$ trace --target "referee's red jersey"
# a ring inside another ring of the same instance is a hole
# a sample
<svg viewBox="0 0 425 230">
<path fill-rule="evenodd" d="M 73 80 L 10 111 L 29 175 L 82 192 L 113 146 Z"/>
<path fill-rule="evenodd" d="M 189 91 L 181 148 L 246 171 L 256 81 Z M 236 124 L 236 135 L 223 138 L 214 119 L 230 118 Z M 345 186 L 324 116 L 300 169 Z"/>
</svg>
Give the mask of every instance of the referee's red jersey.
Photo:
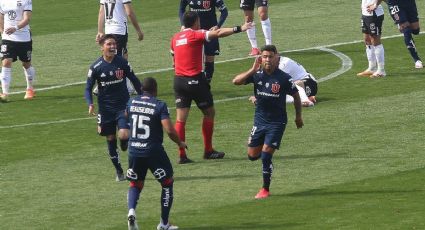
<svg viewBox="0 0 425 230">
<path fill-rule="evenodd" d="M 175 34 L 172 39 L 171 44 L 171 51 L 174 55 L 174 63 L 175 75 L 177 76 L 194 77 L 198 75 L 203 71 L 204 55 L 203 45 L 205 41 L 207 41 L 207 30 L 193 30 L 189 28 Z"/>
</svg>

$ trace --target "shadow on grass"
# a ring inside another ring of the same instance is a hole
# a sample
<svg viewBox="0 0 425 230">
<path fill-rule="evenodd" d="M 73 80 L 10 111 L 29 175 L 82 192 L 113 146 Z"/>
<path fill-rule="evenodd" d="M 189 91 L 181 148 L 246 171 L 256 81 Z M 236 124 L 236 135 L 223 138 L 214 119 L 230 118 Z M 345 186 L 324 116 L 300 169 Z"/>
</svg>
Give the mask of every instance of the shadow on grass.
<svg viewBox="0 0 425 230">
<path fill-rule="evenodd" d="M 238 174 L 236 175 L 216 175 L 206 176 L 208 175 L 202 176 L 197 176 L 179 177 L 174 177 L 175 179 L 175 181 L 184 181 L 203 180 L 219 180 L 230 179 L 234 178 L 237 179 L 251 177 L 251 175 L 246 175 Z"/>
<path fill-rule="evenodd" d="M 279 159 L 283 160 L 294 159 L 308 159 L 327 158 L 333 158 L 337 157 L 346 156 L 349 154 L 345 153 L 336 153 L 330 154 L 332 153 L 328 153 L 324 154 L 306 155 L 290 155 L 288 156 L 275 154 L 273 157 L 273 159 Z M 246 157 L 234 157 L 228 159 L 237 160 L 243 160 L 248 161 L 248 158 Z M 260 161 L 262 160 L 260 159 L 259 159 Z"/>
<path fill-rule="evenodd" d="M 379 190 L 357 191 L 327 191 L 323 189 L 311 189 L 313 190 L 308 190 L 306 191 L 288 194 L 275 194 L 272 196 L 281 197 L 300 197 L 321 196 L 336 196 L 357 195 L 361 194 L 364 195 L 371 194 L 369 195 L 391 194 L 397 194 L 416 193 L 425 191 L 423 189 L 401 190 L 393 190 L 389 189 L 383 190 Z"/>
<path fill-rule="evenodd" d="M 185 227 L 181 229 L 190 230 L 226 230 L 253 229 L 257 229 L 255 230 L 264 229 L 284 229 L 288 227 L 290 227 L 299 226 L 303 224 L 291 223 L 287 223 L 283 224 L 279 223 L 270 223 L 250 222 L 247 222 L 243 223 L 237 223 L 238 226 L 232 225 L 211 226 L 193 227 Z"/>
</svg>

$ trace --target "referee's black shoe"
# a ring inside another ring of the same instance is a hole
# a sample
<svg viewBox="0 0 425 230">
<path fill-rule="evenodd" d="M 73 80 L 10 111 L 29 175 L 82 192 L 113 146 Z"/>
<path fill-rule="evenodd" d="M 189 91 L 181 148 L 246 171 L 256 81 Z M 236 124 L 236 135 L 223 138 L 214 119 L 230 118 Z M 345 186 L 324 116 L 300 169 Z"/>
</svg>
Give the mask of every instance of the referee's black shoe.
<svg viewBox="0 0 425 230">
<path fill-rule="evenodd" d="M 202 158 L 207 159 L 220 159 L 224 158 L 225 154 L 224 152 L 219 152 L 215 150 L 210 151 L 212 152 L 206 152 L 204 153 L 204 157 Z"/>
</svg>

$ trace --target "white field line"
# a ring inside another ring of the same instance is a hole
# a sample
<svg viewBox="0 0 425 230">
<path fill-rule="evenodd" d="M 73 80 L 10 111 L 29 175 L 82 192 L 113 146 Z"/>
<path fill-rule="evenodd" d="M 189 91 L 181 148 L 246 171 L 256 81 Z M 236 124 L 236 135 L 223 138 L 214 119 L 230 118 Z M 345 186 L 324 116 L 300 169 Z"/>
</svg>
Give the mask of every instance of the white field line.
<svg viewBox="0 0 425 230">
<path fill-rule="evenodd" d="M 342 61 L 341 68 L 334 72 L 324 77 L 318 79 L 319 82 L 323 82 L 339 76 L 344 73 L 351 69 L 352 65 L 352 60 L 346 55 L 338 51 L 323 47 L 319 47 L 315 49 L 334 54 L 336 56 Z M 53 124 L 66 123 L 76 121 L 86 120 L 91 119 L 95 119 L 95 117 L 82 117 L 84 118 L 79 118 L 59 120 L 53 121 L 40 122 L 30 123 L 15 125 L 4 126 L 0 126 L 0 129 L 15 128 L 21 127 L 36 126 L 48 125 Z M 217 100 L 215 100 L 214 103 L 218 103 L 237 100 L 245 99 L 249 96 L 241 96 L 239 97 L 228 98 Z M 175 109 L 175 107 L 171 108 L 169 109 Z"/>
<path fill-rule="evenodd" d="M 356 40 L 354 41 L 338 43 L 336 43 L 327 45 L 298 49 L 290 50 L 282 52 L 283 53 L 287 53 L 305 51 L 309 50 L 326 48 L 338 46 L 363 42 L 363 40 Z M 53 86 L 42 88 L 38 88 L 35 90 L 39 91 L 43 91 L 61 88 L 70 86 L 81 85 L 86 83 L 85 81 L 81 81 L 79 82 L 71 83 L 60 85 Z M 136 73 L 136 75 L 141 75 L 155 73 L 163 72 L 172 70 L 174 68 L 162 68 L 164 69 L 160 69 L 147 71 Z M 220 61 L 216 62 L 217 64 L 220 63 L 224 63 L 236 61 L 245 60 L 253 57 L 240 57 L 242 58 L 237 58 Z M 388 39 L 396 37 L 400 37 L 403 35 L 399 34 L 398 35 L 394 35 L 382 37 L 381 39 Z M 24 91 L 18 91 L 14 92 L 9 93 L 11 94 L 22 94 L 26 92 Z M 425 33 L 425 32 L 421 32 L 421 34 Z"/>
</svg>

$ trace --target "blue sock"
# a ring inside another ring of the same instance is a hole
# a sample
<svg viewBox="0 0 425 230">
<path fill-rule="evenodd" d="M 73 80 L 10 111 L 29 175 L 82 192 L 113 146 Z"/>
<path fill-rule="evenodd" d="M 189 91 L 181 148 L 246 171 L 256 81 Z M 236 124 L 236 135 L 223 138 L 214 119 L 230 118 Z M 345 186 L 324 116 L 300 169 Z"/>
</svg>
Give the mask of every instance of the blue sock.
<svg viewBox="0 0 425 230">
<path fill-rule="evenodd" d="M 136 209 L 137 203 L 139 199 L 141 191 L 139 188 L 135 187 L 129 187 L 127 199 L 128 199 L 128 209 Z"/>
<path fill-rule="evenodd" d="M 117 140 L 115 139 L 110 141 L 108 140 L 107 139 L 108 152 L 111 160 L 118 174 L 119 173 L 123 173 L 123 170 L 120 163 L 118 151 L 117 153 Z"/>
<path fill-rule="evenodd" d="M 173 184 L 165 186 L 162 187 L 161 200 L 161 218 L 162 222 L 164 225 L 168 224 L 168 220 L 170 211 L 172 206 L 173 200 Z"/>
<path fill-rule="evenodd" d="M 214 62 L 205 62 L 205 72 L 206 78 L 208 82 L 212 82 L 211 81 L 213 77 L 214 69 Z"/>
<path fill-rule="evenodd" d="M 269 191 L 271 181 L 272 171 L 273 173 L 272 157 L 273 155 L 269 153 L 263 152 L 261 153 L 262 165 L 263 183 L 263 188 Z"/>
<path fill-rule="evenodd" d="M 407 28 L 403 30 L 404 40 L 405 43 L 407 48 L 415 62 L 420 59 L 416 50 L 415 42 L 414 42 L 411 29 Z"/>
</svg>

